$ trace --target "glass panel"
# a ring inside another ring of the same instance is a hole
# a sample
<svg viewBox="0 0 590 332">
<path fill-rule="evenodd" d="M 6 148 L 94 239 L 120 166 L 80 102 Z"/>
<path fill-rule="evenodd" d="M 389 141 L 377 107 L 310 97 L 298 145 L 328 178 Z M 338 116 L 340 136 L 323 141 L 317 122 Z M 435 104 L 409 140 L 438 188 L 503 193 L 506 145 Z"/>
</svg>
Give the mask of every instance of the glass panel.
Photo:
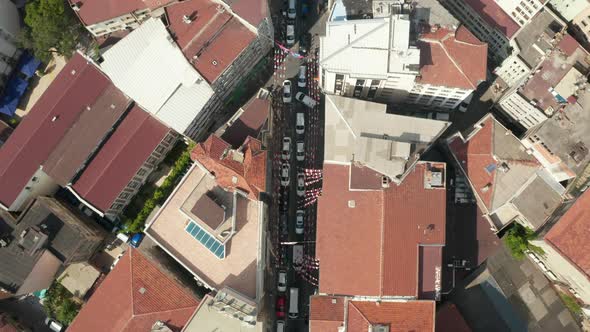
<svg viewBox="0 0 590 332">
<path fill-rule="evenodd" d="M 201 229 L 199 229 L 199 233 L 197 234 L 195 238 L 199 241 L 201 241 L 202 242 L 204 237 L 208 235 Z"/>
<path fill-rule="evenodd" d="M 214 252 L 219 248 L 220 244 L 216 241 L 214 241 L 214 242 L 210 249 L 213 253 Z"/>
<path fill-rule="evenodd" d="M 195 225 L 193 222 L 190 222 L 187 227 L 186 230 L 189 233 L 194 229 Z"/>
<path fill-rule="evenodd" d="M 195 227 L 191 232 L 191 235 L 194 237 L 196 237 L 197 233 L 201 230 L 200 229 L 199 227 Z"/>
</svg>

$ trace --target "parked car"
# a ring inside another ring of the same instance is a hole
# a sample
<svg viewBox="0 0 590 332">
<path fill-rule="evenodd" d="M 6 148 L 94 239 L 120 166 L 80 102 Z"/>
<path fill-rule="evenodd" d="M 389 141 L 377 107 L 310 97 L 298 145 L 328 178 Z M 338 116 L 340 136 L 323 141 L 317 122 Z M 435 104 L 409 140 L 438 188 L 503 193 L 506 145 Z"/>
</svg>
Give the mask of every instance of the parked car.
<svg viewBox="0 0 590 332">
<path fill-rule="evenodd" d="M 309 33 L 304 33 L 300 35 L 299 46 L 299 54 L 305 56 L 308 54 L 310 45 L 311 45 L 311 34 Z"/>
<path fill-rule="evenodd" d="M 276 317 L 279 318 L 284 318 L 286 313 L 286 298 L 283 294 L 282 296 L 278 296 L 277 298 L 275 310 L 276 310 Z"/>
<path fill-rule="evenodd" d="M 294 24 L 289 24 L 287 25 L 286 34 L 286 44 L 289 46 L 291 46 L 295 44 L 295 28 Z"/>
<path fill-rule="evenodd" d="M 297 135 L 303 135 L 305 131 L 305 115 L 303 112 L 299 112 L 297 113 L 296 114 L 296 127 L 295 125 Z"/>
<path fill-rule="evenodd" d="M 296 157 L 297 161 L 304 161 L 305 157 L 304 146 L 304 142 L 302 141 L 297 141 L 296 144 Z"/>
<path fill-rule="evenodd" d="M 287 12 L 288 18 L 293 19 L 297 18 L 296 17 L 297 10 L 296 9 L 296 0 L 288 0 L 288 8 Z"/>
<path fill-rule="evenodd" d="M 276 325 L 277 323 L 277 327 L 276 331 L 279 332 L 284 332 L 285 330 L 285 322 L 282 320 L 277 320 Z"/>
<path fill-rule="evenodd" d="M 297 195 L 300 196 L 304 196 L 305 194 L 305 178 L 304 173 L 301 173 L 301 172 L 297 174 Z"/>
<path fill-rule="evenodd" d="M 295 230 L 296 234 L 303 234 L 304 230 L 304 211 L 302 210 L 297 210 L 296 213 L 296 221 Z"/>
<path fill-rule="evenodd" d="M 449 113 L 445 112 L 428 112 L 426 118 L 431 119 L 442 121 L 448 121 L 450 120 L 450 116 Z"/>
<path fill-rule="evenodd" d="M 286 292 L 287 280 L 287 275 L 286 271 L 279 271 L 278 273 L 278 277 L 277 290 L 280 292 Z"/>
<path fill-rule="evenodd" d="M 289 177 L 290 171 L 290 167 L 288 163 L 284 163 L 282 164 L 281 173 L 281 185 L 284 186 L 289 186 L 290 181 Z"/>
<path fill-rule="evenodd" d="M 64 330 L 64 328 L 62 324 L 50 318 L 46 318 L 45 320 L 45 324 L 49 327 L 50 330 L 56 332 L 60 332 Z"/>
<path fill-rule="evenodd" d="M 306 69 L 307 69 L 306 65 L 301 65 L 299 68 L 298 83 L 297 81 L 298 87 L 305 88 L 306 86 Z"/>
<path fill-rule="evenodd" d="M 292 100 L 292 88 L 291 90 L 292 84 L 290 80 L 285 80 L 283 83 L 283 102 L 286 103 L 290 103 Z"/>
<path fill-rule="evenodd" d="M 135 248 L 138 248 L 145 236 L 143 233 L 137 233 L 133 235 L 132 235 L 129 242 L 130 245 Z"/>
<path fill-rule="evenodd" d="M 316 106 L 317 102 L 310 97 L 306 95 L 301 92 L 297 92 L 296 96 L 296 100 L 297 100 L 301 102 L 305 105 L 311 108 L 313 108 Z"/>
<path fill-rule="evenodd" d="M 290 160 L 291 154 L 291 138 L 289 137 L 284 137 L 282 141 L 282 153 L 281 155 L 282 159 L 287 161 Z"/>
</svg>

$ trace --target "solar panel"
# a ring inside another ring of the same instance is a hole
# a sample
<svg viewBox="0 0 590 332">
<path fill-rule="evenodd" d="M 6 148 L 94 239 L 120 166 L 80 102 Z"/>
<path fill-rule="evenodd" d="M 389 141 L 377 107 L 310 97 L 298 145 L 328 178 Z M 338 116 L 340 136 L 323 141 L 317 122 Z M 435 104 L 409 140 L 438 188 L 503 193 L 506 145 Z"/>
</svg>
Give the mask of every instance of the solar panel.
<svg viewBox="0 0 590 332">
<path fill-rule="evenodd" d="M 497 165 L 494 163 L 492 163 L 490 164 L 485 167 L 486 171 L 490 174 L 496 169 Z"/>
<path fill-rule="evenodd" d="M 204 230 L 200 226 L 194 222 L 190 221 L 185 230 L 194 238 L 198 241 L 204 246 L 212 253 L 216 256 L 221 259 L 225 258 L 225 246 Z"/>
</svg>

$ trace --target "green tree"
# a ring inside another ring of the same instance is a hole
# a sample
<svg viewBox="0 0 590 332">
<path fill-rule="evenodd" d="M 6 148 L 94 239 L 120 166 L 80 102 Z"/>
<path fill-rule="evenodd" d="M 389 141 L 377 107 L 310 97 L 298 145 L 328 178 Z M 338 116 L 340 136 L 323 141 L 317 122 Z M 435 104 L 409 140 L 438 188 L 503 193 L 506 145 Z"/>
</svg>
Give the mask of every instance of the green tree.
<svg viewBox="0 0 590 332">
<path fill-rule="evenodd" d="M 63 0 L 32 0 L 27 3 L 25 9 L 25 16 L 24 20 L 26 25 L 21 34 L 20 38 L 21 46 L 28 49 L 32 50 L 35 56 L 46 63 L 52 58 L 51 53 L 55 52 L 68 58 L 72 55 L 75 49 L 82 30 L 81 25 L 71 9 L 67 6 Z"/>
<path fill-rule="evenodd" d="M 68 326 L 74 319 L 80 310 L 80 305 L 73 300 L 73 295 L 64 287 L 60 283 L 56 281 L 52 285 L 47 291 L 43 304 L 47 315 Z"/>
<path fill-rule="evenodd" d="M 534 240 L 536 236 L 535 237 L 534 231 L 516 222 L 515 221 L 507 233 L 504 238 L 505 243 L 509 249 L 513 257 L 517 259 L 522 259 L 527 251 L 531 251 L 537 254 L 542 255 L 545 253 L 543 249 L 530 243 L 530 240 Z"/>
</svg>

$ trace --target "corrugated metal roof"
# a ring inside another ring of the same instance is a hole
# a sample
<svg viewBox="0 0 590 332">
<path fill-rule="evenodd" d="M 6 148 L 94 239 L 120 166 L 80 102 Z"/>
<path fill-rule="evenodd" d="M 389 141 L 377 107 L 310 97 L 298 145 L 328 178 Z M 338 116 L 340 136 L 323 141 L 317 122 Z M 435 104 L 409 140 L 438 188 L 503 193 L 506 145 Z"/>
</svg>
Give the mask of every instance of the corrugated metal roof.
<svg viewBox="0 0 590 332">
<path fill-rule="evenodd" d="M 186 59 L 181 51 L 171 37 L 162 22 L 157 19 L 150 19 L 116 44 L 103 55 L 104 61 L 101 65 L 102 69 L 112 80 L 116 86 L 142 106 L 146 110 L 177 131 L 183 133 L 213 94 L 211 87 Z"/>
</svg>

